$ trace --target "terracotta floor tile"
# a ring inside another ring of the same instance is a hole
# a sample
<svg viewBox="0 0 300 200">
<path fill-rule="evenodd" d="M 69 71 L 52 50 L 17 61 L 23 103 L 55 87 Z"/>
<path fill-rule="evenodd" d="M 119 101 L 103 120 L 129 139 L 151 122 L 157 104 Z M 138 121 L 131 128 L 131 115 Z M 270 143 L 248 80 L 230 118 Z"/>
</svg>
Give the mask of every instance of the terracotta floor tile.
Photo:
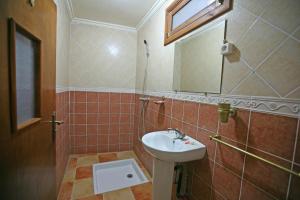
<svg viewBox="0 0 300 200">
<path fill-rule="evenodd" d="M 115 153 L 105 153 L 107 154 L 102 154 L 98 155 L 99 162 L 107 162 L 111 161 L 118 160 L 117 154 Z"/>
<path fill-rule="evenodd" d="M 136 200 L 152 200 L 152 183 L 148 182 L 150 183 L 147 183 L 131 187 L 131 189 L 133 193 Z"/>
<path fill-rule="evenodd" d="M 103 200 L 103 195 L 92 195 L 92 196 L 76 199 L 79 200 Z"/>
<path fill-rule="evenodd" d="M 111 153 L 87 154 L 76 154 L 70 155 L 70 159 L 68 165 L 68 167 L 65 173 L 63 181 L 61 185 L 60 192 L 58 200 L 151 200 L 152 192 L 152 186 L 151 182 L 145 184 L 132 187 L 120 190 L 109 192 L 102 195 L 94 195 L 93 189 L 92 174 L 92 164 L 96 163 L 123 159 L 127 159 L 134 158 L 140 166 L 148 180 L 151 181 L 151 177 L 148 172 L 144 167 L 137 157 L 133 151 L 123 151 L 125 152 Z"/>
<path fill-rule="evenodd" d="M 76 168 L 77 164 L 77 158 L 70 158 L 68 162 L 67 170 L 72 170 Z"/>
<path fill-rule="evenodd" d="M 86 197 L 88 197 L 94 194 L 93 189 L 92 179 L 91 178 L 89 179 L 84 179 L 75 181 L 74 184 L 72 195 L 72 198 L 75 199 Z"/>
<path fill-rule="evenodd" d="M 81 179 L 87 178 L 91 178 L 92 176 L 92 166 L 86 166 L 84 167 L 78 167 L 76 170 L 76 180 Z"/>
<path fill-rule="evenodd" d="M 119 190 L 106 193 L 103 194 L 103 200 L 136 200 L 131 190 L 129 189 L 131 188 L 127 188 Z"/>
<path fill-rule="evenodd" d="M 74 181 L 76 172 L 74 168 L 73 170 L 66 170 L 66 171 L 63 178 L 63 182 L 72 181 Z"/>
<path fill-rule="evenodd" d="M 63 182 L 61 185 L 59 194 L 57 199 L 60 200 L 70 200 L 71 198 L 72 191 L 73 187 L 73 182 L 67 181 L 69 182 Z"/>
<path fill-rule="evenodd" d="M 77 167 L 80 166 L 82 166 L 91 165 L 99 162 L 98 159 L 97 155 L 95 154 L 93 155 L 86 156 L 82 157 L 79 157 L 77 161 Z"/>
</svg>

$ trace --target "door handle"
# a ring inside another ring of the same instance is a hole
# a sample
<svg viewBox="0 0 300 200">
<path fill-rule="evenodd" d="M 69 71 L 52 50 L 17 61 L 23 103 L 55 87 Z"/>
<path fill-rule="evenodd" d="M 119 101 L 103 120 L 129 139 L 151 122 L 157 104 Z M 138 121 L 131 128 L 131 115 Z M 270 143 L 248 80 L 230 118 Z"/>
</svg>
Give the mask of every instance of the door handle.
<svg viewBox="0 0 300 200">
<path fill-rule="evenodd" d="M 56 125 L 60 125 L 64 124 L 64 121 L 51 121 L 53 120 L 47 122 L 51 123 L 55 123 Z"/>
<path fill-rule="evenodd" d="M 55 138 L 55 137 L 57 130 L 56 126 L 59 125 L 65 124 L 64 123 L 64 121 L 60 120 L 62 121 L 56 120 L 56 112 L 53 112 L 51 117 L 51 121 L 46 121 L 44 122 L 51 123 L 52 131 L 53 138 Z"/>
</svg>

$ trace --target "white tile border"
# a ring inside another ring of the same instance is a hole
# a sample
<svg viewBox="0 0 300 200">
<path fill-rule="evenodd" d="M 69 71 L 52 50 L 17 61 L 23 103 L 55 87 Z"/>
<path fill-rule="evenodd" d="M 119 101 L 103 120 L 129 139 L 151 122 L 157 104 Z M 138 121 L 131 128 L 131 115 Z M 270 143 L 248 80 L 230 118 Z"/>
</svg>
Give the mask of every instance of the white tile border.
<svg viewBox="0 0 300 200">
<path fill-rule="evenodd" d="M 175 92 L 171 91 L 167 91 L 163 92 L 146 92 L 145 95 L 156 96 L 163 96 L 169 98 L 188 101 L 192 101 L 202 103 L 211 104 L 215 105 L 219 103 L 226 102 L 230 103 L 234 107 L 248 109 L 254 111 L 282 115 L 296 118 L 300 117 L 300 100 L 294 99 L 278 98 L 266 97 L 244 96 L 222 95 L 218 95 L 214 94 L 208 95 L 192 93 Z M 137 91 L 138 94 L 141 94 L 141 91 Z"/>
<path fill-rule="evenodd" d="M 300 100 L 296 99 L 279 98 L 267 97 L 245 96 L 229 95 L 224 95 L 210 94 L 206 95 L 199 93 L 176 92 L 174 91 L 148 91 L 144 94 L 150 96 L 171 98 L 176 100 L 191 101 L 200 103 L 211 104 L 215 105 L 219 103 L 225 102 L 229 103 L 234 107 L 246 109 L 261 112 L 287 116 L 291 117 L 300 118 Z M 56 93 L 59 93 L 69 91 L 76 91 L 99 92 L 126 93 L 137 94 L 142 94 L 143 91 L 129 88 L 118 88 L 98 87 L 92 88 L 76 87 L 72 87 L 56 86 Z"/>
</svg>

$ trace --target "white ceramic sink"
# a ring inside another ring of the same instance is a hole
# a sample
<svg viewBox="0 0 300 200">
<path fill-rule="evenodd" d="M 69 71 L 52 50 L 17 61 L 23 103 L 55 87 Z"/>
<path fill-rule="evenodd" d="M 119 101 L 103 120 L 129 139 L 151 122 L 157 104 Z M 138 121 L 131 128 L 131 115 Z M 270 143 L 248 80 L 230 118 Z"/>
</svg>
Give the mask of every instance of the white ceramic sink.
<svg viewBox="0 0 300 200">
<path fill-rule="evenodd" d="M 156 132 L 150 132 L 143 136 L 142 141 L 146 150 L 154 157 L 161 160 L 179 162 L 184 162 L 201 159 L 203 158 L 205 154 L 206 148 L 203 144 L 192 138 L 188 136 L 185 136 L 184 140 L 174 139 L 176 136 L 174 131 L 158 131 Z"/>
<path fill-rule="evenodd" d="M 172 186 L 174 170 L 175 162 L 184 162 L 201 159 L 203 158 L 205 154 L 206 148 L 203 144 L 192 138 L 187 136 L 182 140 L 176 139 L 175 141 L 176 135 L 172 129 L 171 131 L 164 131 L 150 132 L 143 136 L 142 141 L 145 149 L 154 157 L 153 170 L 153 188 L 152 186 L 153 194 L 153 200 L 171 200 L 172 194 Z"/>
</svg>

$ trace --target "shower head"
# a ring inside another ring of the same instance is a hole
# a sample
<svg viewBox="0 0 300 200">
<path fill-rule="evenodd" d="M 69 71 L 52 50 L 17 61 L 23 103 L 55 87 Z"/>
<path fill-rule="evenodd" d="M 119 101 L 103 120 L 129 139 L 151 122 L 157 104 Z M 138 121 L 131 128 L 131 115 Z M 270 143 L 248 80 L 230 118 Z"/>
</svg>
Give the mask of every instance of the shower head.
<svg viewBox="0 0 300 200">
<path fill-rule="evenodd" d="M 146 54 L 147 58 L 150 56 L 148 43 L 147 42 L 145 39 L 144 42 L 146 49 Z"/>
</svg>

